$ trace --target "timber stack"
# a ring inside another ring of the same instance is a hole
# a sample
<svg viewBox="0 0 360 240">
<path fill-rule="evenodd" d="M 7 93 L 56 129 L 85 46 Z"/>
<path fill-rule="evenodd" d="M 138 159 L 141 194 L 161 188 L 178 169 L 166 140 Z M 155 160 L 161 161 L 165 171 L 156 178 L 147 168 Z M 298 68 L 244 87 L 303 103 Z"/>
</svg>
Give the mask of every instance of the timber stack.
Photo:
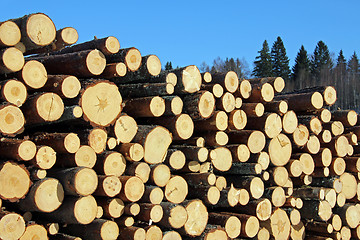
<svg viewBox="0 0 360 240">
<path fill-rule="evenodd" d="M 335 104 L 337 91 L 331 86 L 316 87 L 288 93 L 282 92 L 285 85 L 283 78 L 239 79 L 235 72 L 217 73 L 201 73 L 195 65 L 162 72 L 160 59 L 154 55 L 143 56 L 135 47 L 121 49 L 118 39 L 112 36 L 77 44 L 77 31 L 70 27 L 57 30 L 51 19 L 43 13 L 37 13 L 0 23 L 0 75 L 1 81 L 0 138 L 0 239 L 117 239 L 124 240 L 161 239 L 165 240 L 190 239 L 341 239 L 360 238 L 360 149 L 358 143 L 360 132 L 357 113 L 351 110 L 329 111 L 326 107 Z"/>
</svg>

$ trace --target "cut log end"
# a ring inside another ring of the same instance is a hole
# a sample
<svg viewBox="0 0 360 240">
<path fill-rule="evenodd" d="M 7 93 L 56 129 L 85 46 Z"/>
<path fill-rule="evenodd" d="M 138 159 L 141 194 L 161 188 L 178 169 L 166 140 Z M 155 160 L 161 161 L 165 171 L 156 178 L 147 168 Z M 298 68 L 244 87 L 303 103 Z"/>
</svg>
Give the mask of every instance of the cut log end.
<svg viewBox="0 0 360 240">
<path fill-rule="evenodd" d="M 176 203 L 180 203 L 184 201 L 188 193 L 188 185 L 184 178 L 180 176 L 175 176 L 171 178 L 167 184 L 166 184 L 164 193 L 165 197 L 169 202 Z"/>
<path fill-rule="evenodd" d="M 21 72 L 20 79 L 22 79 L 28 87 L 35 89 L 38 89 L 44 86 L 47 80 L 47 72 L 43 64 L 37 61 L 33 60 L 26 62 Z"/>
<path fill-rule="evenodd" d="M 14 46 L 20 41 L 21 37 L 21 33 L 19 27 L 12 21 L 5 21 L 0 24 L 0 45 L 3 47 Z"/>
<path fill-rule="evenodd" d="M 22 82 L 12 79 L 13 80 L 9 80 L 3 85 L 2 92 L 3 95 L 6 100 L 7 101 L 19 107 L 26 101 L 27 97 L 27 91 L 26 87 Z"/>
<path fill-rule="evenodd" d="M 43 46 L 49 45 L 52 41 L 53 42 L 56 36 L 56 29 L 54 24 L 50 18 L 44 14 L 40 13 L 36 13 L 38 14 L 33 14 L 28 17 L 26 24 L 26 34 L 28 34 L 22 37 L 28 37 L 29 39 L 34 45 Z"/>
<path fill-rule="evenodd" d="M 142 59 L 141 54 L 139 50 L 135 48 L 132 48 L 128 50 L 126 55 L 125 58 L 125 63 L 129 70 L 133 72 L 139 69 L 141 65 Z"/>
<path fill-rule="evenodd" d="M 25 62 L 23 54 L 21 51 L 14 47 L 10 47 L 0 51 L 1 58 L 0 71 L 2 73 L 8 73 L 20 71 L 23 67 Z"/>
<path fill-rule="evenodd" d="M 200 89 L 202 78 L 199 69 L 194 65 L 189 65 L 191 66 L 187 66 L 182 72 L 182 83 L 184 87 L 184 90 L 189 93 L 193 93 L 199 91 Z"/>
<path fill-rule="evenodd" d="M 1 199 L 15 200 L 23 198 L 28 191 L 30 187 L 30 179 L 28 171 L 22 167 L 14 163 L 7 162 L 2 165 L 0 172 L 0 180 L 3 184 L 0 193 Z"/>
<path fill-rule="evenodd" d="M 18 239 L 24 234 L 25 230 L 25 222 L 22 216 L 18 214 L 14 213 L 10 213 L 3 216 L 0 220 L 0 226 L 1 224 L 0 233 L 0 238 L 3 239 Z"/>
</svg>

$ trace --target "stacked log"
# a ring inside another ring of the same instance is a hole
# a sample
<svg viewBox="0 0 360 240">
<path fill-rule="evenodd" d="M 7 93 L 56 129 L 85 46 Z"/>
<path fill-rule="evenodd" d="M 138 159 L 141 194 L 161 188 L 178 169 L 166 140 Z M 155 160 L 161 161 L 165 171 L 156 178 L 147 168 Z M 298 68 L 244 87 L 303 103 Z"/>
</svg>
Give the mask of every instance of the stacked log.
<svg viewBox="0 0 360 240">
<path fill-rule="evenodd" d="M 49 17 L 40 12 L 0 23 L 0 67 L 2 104 L 0 108 L 0 204 L 0 239 L 259 239 L 341 239 L 360 238 L 360 150 L 357 146 L 360 130 L 357 113 L 351 110 L 339 110 L 331 112 L 326 108 L 336 102 L 336 90 L 330 86 L 319 87 L 284 93 L 285 81 L 281 78 L 239 79 L 235 72 L 215 73 L 202 73 L 193 65 L 161 72 L 161 63 L 156 55 L 143 56 L 135 47 L 121 49 L 115 36 L 74 44 L 78 38 L 76 30 L 70 27 L 57 30 Z"/>
</svg>

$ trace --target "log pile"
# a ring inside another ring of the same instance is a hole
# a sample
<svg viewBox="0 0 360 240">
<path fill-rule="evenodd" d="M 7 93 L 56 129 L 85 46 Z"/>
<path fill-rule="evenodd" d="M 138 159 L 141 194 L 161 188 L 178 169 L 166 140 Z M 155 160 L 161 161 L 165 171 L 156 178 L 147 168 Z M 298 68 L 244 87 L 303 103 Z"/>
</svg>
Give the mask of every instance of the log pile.
<svg viewBox="0 0 360 240">
<path fill-rule="evenodd" d="M 172 239 L 341 239 L 360 238 L 360 149 L 357 144 L 360 133 L 357 113 L 351 110 L 328 111 L 326 107 L 335 104 L 337 91 L 330 85 L 287 93 L 282 92 L 285 84 L 283 78 L 239 79 L 235 72 L 219 73 L 201 73 L 195 65 L 162 72 L 160 60 L 154 55 L 142 56 L 137 48 L 122 48 L 114 36 L 77 44 L 77 31 L 71 27 L 57 30 L 48 15 L 37 13 L 0 23 L 0 75 L 1 81 L 0 138 L 0 239 Z"/>
</svg>

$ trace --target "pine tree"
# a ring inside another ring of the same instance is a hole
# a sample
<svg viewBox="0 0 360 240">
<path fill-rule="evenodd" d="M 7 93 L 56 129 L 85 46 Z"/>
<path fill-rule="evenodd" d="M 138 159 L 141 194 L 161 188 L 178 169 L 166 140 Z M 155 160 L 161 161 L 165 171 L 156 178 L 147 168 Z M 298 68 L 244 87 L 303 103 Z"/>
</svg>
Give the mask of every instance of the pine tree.
<svg viewBox="0 0 360 240">
<path fill-rule="evenodd" d="M 348 72 L 350 76 L 355 78 L 358 77 L 359 77 L 360 71 L 359 59 L 358 58 L 356 52 L 354 52 L 350 59 L 348 63 Z"/>
<path fill-rule="evenodd" d="M 295 60 L 295 64 L 292 69 L 293 73 L 292 75 L 292 79 L 294 83 L 294 87 L 297 89 L 301 88 L 308 87 L 309 83 L 310 73 L 310 61 L 307 52 L 304 47 L 303 45 L 302 45 L 297 55 Z"/>
<path fill-rule="evenodd" d="M 282 39 L 278 36 L 276 41 L 274 43 L 271 50 L 271 54 L 272 72 L 274 76 L 282 77 L 285 81 L 288 81 L 290 77 L 290 73 L 291 73 L 289 66 L 289 60 L 286 54 L 286 50 L 283 43 Z"/>
<path fill-rule="evenodd" d="M 172 70 L 173 69 L 171 61 L 170 62 L 166 62 L 165 66 L 165 70 Z"/>
<path fill-rule="evenodd" d="M 261 50 L 259 52 L 258 50 L 259 56 L 257 56 L 255 61 L 254 62 L 255 66 L 253 70 L 253 75 L 256 77 L 269 77 L 273 75 L 272 72 L 271 59 L 269 47 L 267 42 L 266 39 L 263 43 L 263 46 Z"/>
<path fill-rule="evenodd" d="M 346 77 L 346 70 L 347 65 L 346 60 L 343 54 L 343 52 L 344 51 L 340 50 L 337 60 L 336 67 L 335 65 L 334 71 L 335 79 L 336 83 L 338 81 L 343 82 L 343 81 Z"/>
<path fill-rule="evenodd" d="M 332 60 L 331 59 L 329 50 L 327 46 L 323 41 L 319 41 L 314 51 L 314 53 L 311 62 L 311 72 L 317 83 L 319 79 L 321 81 L 325 80 L 325 82 L 328 80 L 329 74 L 333 66 Z"/>
</svg>

